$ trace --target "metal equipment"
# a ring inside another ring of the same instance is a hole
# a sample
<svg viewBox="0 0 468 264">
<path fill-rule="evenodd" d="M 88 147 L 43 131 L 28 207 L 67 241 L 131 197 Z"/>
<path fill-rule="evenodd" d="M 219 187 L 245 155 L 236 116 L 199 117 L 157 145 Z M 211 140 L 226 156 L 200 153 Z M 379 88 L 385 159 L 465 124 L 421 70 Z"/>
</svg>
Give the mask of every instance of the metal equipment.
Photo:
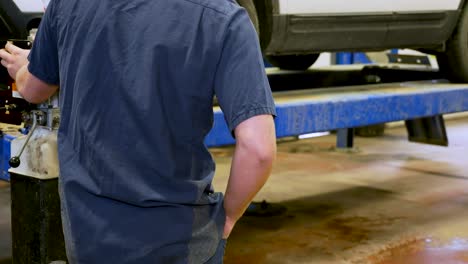
<svg viewBox="0 0 468 264">
<path fill-rule="evenodd" d="M 51 98 L 45 103 L 38 105 L 36 110 L 31 110 L 33 111 L 23 113 L 23 118 L 25 126 L 29 128 L 29 132 L 25 139 L 20 149 L 15 156 L 12 157 L 9 161 L 9 165 L 13 168 L 18 168 L 21 164 L 20 158 L 34 133 L 38 127 L 42 127 L 46 131 L 50 131 L 53 135 L 58 128 L 60 121 L 60 115 L 58 107 L 58 95 L 56 95 Z M 23 140 L 19 138 L 18 140 Z"/>
<path fill-rule="evenodd" d="M 7 91 L 18 104 L 5 105 L 4 109 L 21 115 L 24 130 L 28 134 L 19 136 L 12 139 L 5 134 L 4 140 L 10 148 L 9 152 L 3 145 L 3 157 L 7 158 L 7 152 L 13 155 L 8 162 L 11 167 L 8 171 L 11 184 L 12 249 L 12 264 L 26 264 L 35 263 L 46 264 L 66 260 L 64 241 L 61 219 L 60 202 L 58 191 L 58 182 L 59 172 L 57 142 L 57 131 L 60 123 L 59 100 L 58 93 L 42 104 L 34 105 L 26 103 L 15 89 L 15 85 L 11 79 L 7 78 Z M 12 43 L 21 48 L 30 48 L 31 41 L 15 41 Z M 21 104 L 28 107 L 17 107 Z M 9 176 L 4 173 L 2 176 Z"/>
<path fill-rule="evenodd" d="M 12 221 L 12 240 L 13 244 L 12 259 L 14 264 L 41 263 L 46 264 L 56 261 L 66 260 L 64 241 L 61 219 L 60 202 L 58 190 L 58 182 L 59 172 L 57 142 L 57 132 L 60 121 L 60 116 L 58 106 L 58 95 L 55 95 L 45 103 L 38 105 L 34 110 L 24 113 L 24 122 L 29 131 L 27 135 L 23 135 L 11 141 L 11 152 L 13 156 L 9 161 L 10 169 Z"/>
</svg>

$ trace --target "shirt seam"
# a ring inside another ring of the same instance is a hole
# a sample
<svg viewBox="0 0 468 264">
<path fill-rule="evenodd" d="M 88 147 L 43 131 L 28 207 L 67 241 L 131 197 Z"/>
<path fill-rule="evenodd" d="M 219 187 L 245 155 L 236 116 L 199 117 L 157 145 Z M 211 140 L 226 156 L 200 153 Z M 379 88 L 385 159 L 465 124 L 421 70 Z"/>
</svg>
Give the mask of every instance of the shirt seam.
<svg viewBox="0 0 468 264">
<path fill-rule="evenodd" d="M 216 9 L 212 7 L 202 3 L 198 3 L 191 0 L 182 0 L 188 2 L 189 2 L 196 5 L 201 6 L 205 8 L 209 9 L 221 14 L 228 16 L 229 14 L 229 13 L 221 11 L 221 10 Z"/>
<path fill-rule="evenodd" d="M 228 18 L 228 22 L 224 29 L 222 39 L 221 46 L 222 44 L 221 49 L 216 66 L 216 69 L 214 75 L 216 79 L 219 73 L 219 69 L 223 56 L 226 46 L 226 41 L 228 37 L 228 32 L 233 22 L 236 17 L 236 15 L 233 15 L 229 20 Z M 192 2 L 190 0 L 186 0 L 184 1 L 188 1 Z"/>
</svg>

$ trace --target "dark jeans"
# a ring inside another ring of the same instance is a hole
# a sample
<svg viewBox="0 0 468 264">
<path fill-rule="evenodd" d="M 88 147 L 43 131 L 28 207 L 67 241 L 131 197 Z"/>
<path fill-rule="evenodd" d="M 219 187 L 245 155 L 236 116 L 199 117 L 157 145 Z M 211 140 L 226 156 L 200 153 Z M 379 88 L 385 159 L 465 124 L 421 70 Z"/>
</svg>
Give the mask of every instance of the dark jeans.
<svg viewBox="0 0 468 264">
<path fill-rule="evenodd" d="M 223 239 L 222 239 L 219 244 L 215 253 L 205 264 L 222 264 L 225 253 L 226 246 L 227 240 Z"/>
</svg>

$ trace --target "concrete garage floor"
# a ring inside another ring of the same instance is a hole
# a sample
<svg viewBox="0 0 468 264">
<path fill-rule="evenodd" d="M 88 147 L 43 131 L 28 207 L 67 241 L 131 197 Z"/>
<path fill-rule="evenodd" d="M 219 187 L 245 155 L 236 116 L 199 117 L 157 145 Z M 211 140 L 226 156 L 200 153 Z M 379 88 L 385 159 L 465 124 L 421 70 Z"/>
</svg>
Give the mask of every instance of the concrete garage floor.
<svg viewBox="0 0 468 264">
<path fill-rule="evenodd" d="M 385 136 L 380 138 L 355 138 L 357 148 L 353 151 L 343 152 L 334 150 L 335 136 L 329 136 L 299 141 L 279 142 L 278 158 L 271 178 L 256 200 L 269 202 L 287 208 L 284 213 L 271 216 L 245 216 L 238 224 L 228 242 L 225 264 L 250 264 L 361 263 L 381 264 L 438 263 L 451 264 L 468 262 L 468 174 L 468 118 L 447 122 L 450 148 L 421 145 L 407 142 L 405 129 L 401 128 L 388 129 Z M 10 218 L 8 185 L 0 182 L 0 264 L 7 264 L 10 253 Z M 218 163 L 215 184 L 218 190 L 225 190 L 232 152 L 231 147 L 211 149 Z"/>
</svg>

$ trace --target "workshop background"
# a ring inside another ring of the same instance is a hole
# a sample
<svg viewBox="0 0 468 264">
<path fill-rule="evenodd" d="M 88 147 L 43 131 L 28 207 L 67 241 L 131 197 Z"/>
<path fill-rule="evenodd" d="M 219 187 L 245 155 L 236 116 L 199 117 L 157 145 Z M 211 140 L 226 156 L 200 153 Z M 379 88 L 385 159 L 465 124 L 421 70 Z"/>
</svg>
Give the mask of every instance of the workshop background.
<svg viewBox="0 0 468 264">
<path fill-rule="evenodd" d="M 239 4 L 247 11 L 257 32 L 268 78 L 275 100 L 278 115 L 275 120 L 278 148 L 277 159 L 270 179 L 239 222 L 228 240 L 224 263 L 229 264 L 274 264 L 345 263 L 394 264 L 449 264 L 468 263 L 468 112 L 468 0 L 337 0 L 317 1 L 295 0 L 237 0 Z M 57 187 L 59 175 L 57 156 L 57 132 L 60 122 L 58 94 L 39 105 L 28 104 L 16 91 L 14 82 L 4 68 L 0 68 L 0 228 L 0 264 L 54 264 L 66 263 Z M 48 1 L 24 0 L 1 0 L 0 5 L 0 48 L 10 41 L 24 49 L 30 49 Z M 213 103 L 214 126 L 205 141 L 218 166 L 213 183 L 217 191 L 224 191 L 228 180 L 235 141 L 227 127 L 215 97 Z"/>
</svg>

